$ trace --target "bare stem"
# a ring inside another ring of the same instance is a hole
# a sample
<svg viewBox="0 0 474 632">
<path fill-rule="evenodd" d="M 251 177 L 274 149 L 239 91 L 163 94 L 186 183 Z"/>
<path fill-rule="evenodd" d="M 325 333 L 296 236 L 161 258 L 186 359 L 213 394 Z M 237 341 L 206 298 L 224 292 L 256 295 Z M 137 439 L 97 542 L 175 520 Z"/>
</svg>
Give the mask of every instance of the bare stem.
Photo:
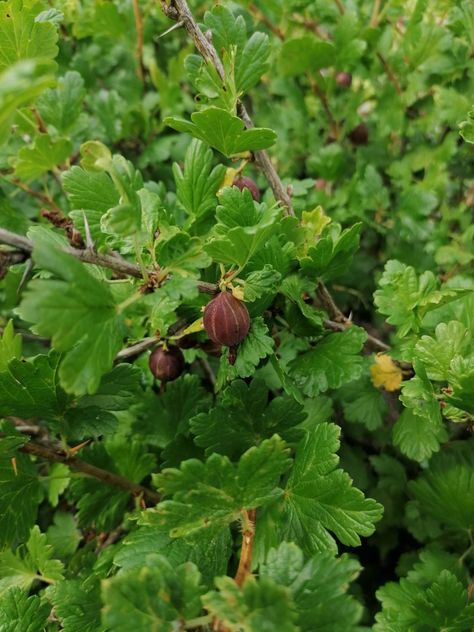
<svg viewBox="0 0 474 632">
<path fill-rule="evenodd" d="M 252 509 L 243 511 L 243 516 L 244 522 L 243 527 L 241 552 L 238 569 L 235 576 L 235 580 L 238 586 L 242 586 L 246 579 L 251 573 L 253 548 L 255 532 L 256 513 L 256 509 Z"/>
<path fill-rule="evenodd" d="M 140 10 L 139 0 L 132 0 L 133 8 L 136 32 L 136 43 L 135 54 L 137 61 L 137 74 L 142 84 L 144 81 L 143 54 L 143 21 Z"/>
<path fill-rule="evenodd" d="M 16 186 L 22 190 L 29 195 L 35 198 L 45 205 L 55 210 L 59 210 L 59 207 L 55 203 L 49 196 L 45 194 L 30 188 L 30 187 L 17 178 L 13 178 L 12 180 L 6 180 Z"/>
<path fill-rule="evenodd" d="M 345 14 L 345 10 L 344 5 L 343 5 L 341 0 L 335 0 L 335 3 L 338 9 L 340 14 L 343 15 Z"/>
<path fill-rule="evenodd" d="M 155 505 L 160 501 L 160 497 L 158 493 L 141 485 L 135 483 L 119 475 L 95 466 L 82 460 L 58 447 L 53 445 L 41 445 L 34 442 L 29 442 L 19 448 L 20 451 L 46 460 L 52 462 L 57 462 L 64 463 L 74 469 L 114 487 L 128 492 L 136 497 L 141 496 L 147 501 L 149 505 Z"/>
<path fill-rule="evenodd" d="M 393 85 L 398 95 L 402 94 L 402 90 L 397 78 L 394 73 L 392 69 L 388 63 L 382 55 L 378 51 L 376 54 L 382 65 L 389 79 Z"/>
<path fill-rule="evenodd" d="M 370 27 L 375 28 L 377 28 L 379 21 L 379 17 L 381 5 L 381 0 L 374 0 L 374 3 L 370 21 Z"/>
<path fill-rule="evenodd" d="M 162 7 L 164 12 L 169 18 L 181 22 L 190 36 L 199 52 L 206 62 L 213 64 L 222 80 L 226 77 L 222 63 L 216 50 L 212 44 L 205 36 L 196 22 L 187 4 L 186 0 L 173 0 L 170 6 L 163 0 Z M 268 155 L 264 150 L 254 151 L 255 162 L 257 166 L 267 179 L 272 189 L 276 199 L 282 203 L 288 215 L 294 215 L 291 199 L 284 187 Z M 253 123 L 244 105 L 239 101 L 237 105 L 239 115 L 247 128 L 253 128 Z"/>
</svg>

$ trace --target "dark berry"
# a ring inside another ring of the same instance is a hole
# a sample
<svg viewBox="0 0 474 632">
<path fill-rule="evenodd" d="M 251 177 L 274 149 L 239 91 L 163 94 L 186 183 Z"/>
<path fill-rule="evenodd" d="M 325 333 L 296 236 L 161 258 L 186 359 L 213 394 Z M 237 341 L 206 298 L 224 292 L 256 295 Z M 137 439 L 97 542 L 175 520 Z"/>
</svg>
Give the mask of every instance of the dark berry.
<svg viewBox="0 0 474 632">
<path fill-rule="evenodd" d="M 156 378 L 164 382 L 172 381 L 176 379 L 182 374 L 185 363 L 184 357 L 180 349 L 176 347 L 172 347 L 166 350 L 162 347 L 157 347 L 151 354 L 149 360 L 149 366 L 151 371 Z"/>
<path fill-rule="evenodd" d="M 367 126 L 365 123 L 361 123 L 355 127 L 348 135 L 349 139 L 351 140 L 354 145 L 365 145 L 368 143 L 369 135 L 369 131 Z"/>
<path fill-rule="evenodd" d="M 206 333 L 213 342 L 230 347 L 236 346 L 247 336 L 250 325 L 250 317 L 245 303 L 237 299 L 229 292 L 221 292 L 208 303 L 204 311 L 203 322 Z"/>
<path fill-rule="evenodd" d="M 328 183 L 326 182 L 328 181 L 323 178 L 319 178 L 315 180 L 314 185 L 315 189 L 318 190 L 324 190 L 326 187 Z"/>
<path fill-rule="evenodd" d="M 335 77 L 336 84 L 341 87 L 345 87 L 346 88 L 351 86 L 352 82 L 352 77 L 351 73 L 345 72 L 338 72 Z"/>
<path fill-rule="evenodd" d="M 246 176 L 239 176 L 234 179 L 232 185 L 237 187 L 242 191 L 245 187 L 249 190 L 254 200 L 258 202 L 260 201 L 260 193 L 258 188 L 255 182 L 250 178 Z"/>
</svg>

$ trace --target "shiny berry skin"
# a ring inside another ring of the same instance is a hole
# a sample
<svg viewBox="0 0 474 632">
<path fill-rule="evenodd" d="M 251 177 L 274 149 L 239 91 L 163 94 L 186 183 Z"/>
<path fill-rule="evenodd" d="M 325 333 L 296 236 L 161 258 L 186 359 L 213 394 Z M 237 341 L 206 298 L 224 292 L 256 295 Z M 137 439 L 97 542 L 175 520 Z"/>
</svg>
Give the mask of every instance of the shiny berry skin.
<svg viewBox="0 0 474 632">
<path fill-rule="evenodd" d="M 168 382 L 176 379 L 183 373 L 185 362 L 184 357 L 180 349 L 176 347 L 172 347 L 166 350 L 162 347 L 157 347 L 151 354 L 149 360 L 149 366 L 151 371 L 156 378 L 163 382 Z"/>
<path fill-rule="evenodd" d="M 367 145 L 369 138 L 369 131 L 367 126 L 365 123 L 361 123 L 355 127 L 348 135 L 349 139 L 351 140 L 354 145 Z"/>
<path fill-rule="evenodd" d="M 338 86 L 343 87 L 350 87 L 352 83 L 352 77 L 351 73 L 345 72 L 338 72 L 335 77 L 335 81 Z"/>
<path fill-rule="evenodd" d="M 237 187 L 242 191 L 245 187 L 249 190 L 254 200 L 258 202 L 260 201 L 260 193 L 258 188 L 255 182 L 250 178 L 246 176 L 239 176 L 234 179 L 232 185 Z"/>
<path fill-rule="evenodd" d="M 203 322 L 206 333 L 213 342 L 230 347 L 236 346 L 247 336 L 250 325 L 250 317 L 245 303 L 237 299 L 229 292 L 221 292 L 208 303 L 204 311 Z"/>
</svg>

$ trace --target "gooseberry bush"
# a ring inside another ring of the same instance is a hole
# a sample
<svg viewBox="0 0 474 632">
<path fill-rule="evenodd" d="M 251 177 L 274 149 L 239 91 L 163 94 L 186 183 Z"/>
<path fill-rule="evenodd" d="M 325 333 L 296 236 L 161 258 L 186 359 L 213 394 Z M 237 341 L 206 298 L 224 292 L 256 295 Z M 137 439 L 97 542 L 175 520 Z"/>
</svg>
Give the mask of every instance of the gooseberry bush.
<svg viewBox="0 0 474 632">
<path fill-rule="evenodd" d="M 109 0 L 0 0 L 0 632 L 175 632 L 189 630 L 232 632 L 468 632 L 474 628 L 474 277 L 473 216 L 474 194 L 474 6 L 470 0 L 256 0 L 252 2 Z"/>
</svg>

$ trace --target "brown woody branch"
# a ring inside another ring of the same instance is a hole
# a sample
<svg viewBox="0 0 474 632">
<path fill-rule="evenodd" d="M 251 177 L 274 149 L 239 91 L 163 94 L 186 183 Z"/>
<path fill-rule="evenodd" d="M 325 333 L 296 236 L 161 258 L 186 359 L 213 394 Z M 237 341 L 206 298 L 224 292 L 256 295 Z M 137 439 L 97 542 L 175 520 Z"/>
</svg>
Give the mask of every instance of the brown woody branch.
<svg viewBox="0 0 474 632">
<path fill-rule="evenodd" d="M 206 62 L 213 64 L 222 80 L 226 79 L 223 66 L 216 49 L 203 33 L 196 22 L 187 4 L 186 0 L 172 0 L 171 5 L 164 0 L 162 0 L 162 7 L 165 14 L 171 19 L 181 22 L 193 41 L 196 47 Z M 294 212 L 290 196 L 284 187 L 266 151 L 260 150 L 254 152 L 255 161 L 257 166 L 267 179 L 272 189 L 276 199 L 282 203 L 288 215 L 294 215 Z M 247 128 L 253 128 L 253 123 L 245 107 L 239 100 L 237 106 L 239 115 Z"/>
<path fill-rule="evenodd" d="M 113 270 L 116 274 L 131 276 L 135 278 L 144 278 L 141 269 L 136 265 L 127 261 L 117 254 L 111 254 L 107 255 L 98 253 L 89 248 L 83 249 L 69 247 L 65 247 L 63 251 L 85 263 L 93 264 Z M 13 233 L 4 229 L 0 229 L 0 242 L 11 246 L 25 253 L 31 254 L 33 250 L 33 242 L 24 236 Z M 214 294 L 217 290 L 216 284 L 205 282 L 198 282 L 197 285 L 199 291 L 203 293 Z M 153 274 L 152 269 L 147 272 Z"/>
<path fill-rule="evenodd" d="M 60 448 L 52 445 L 43 445 L 33 442 L 29 442 L 19 448 L 20 451 L 49 461 L 63 463 L 80 472 L 97 479 L 109 485 L 130 493 L 135 497 L 142 497 L 150 505 L 155 505 L 160 501 L 160 497 L 158 493 L 148 488 L 133 482 L 119 475 L 95 466 L 80 459 L 73 455 L 68 454 Z"/>
<path fill-rule="evenodd" d="M 256 509 L 251 509 L 243 511 L 244 525 L 242 536 L 242 543 L 239 564 L 235 577 L 235 581 L 239 587 L 242 586 L 246 579 L 251 573 L 254 538 L 255 534 L 256 513 Z"/>
</svg>

